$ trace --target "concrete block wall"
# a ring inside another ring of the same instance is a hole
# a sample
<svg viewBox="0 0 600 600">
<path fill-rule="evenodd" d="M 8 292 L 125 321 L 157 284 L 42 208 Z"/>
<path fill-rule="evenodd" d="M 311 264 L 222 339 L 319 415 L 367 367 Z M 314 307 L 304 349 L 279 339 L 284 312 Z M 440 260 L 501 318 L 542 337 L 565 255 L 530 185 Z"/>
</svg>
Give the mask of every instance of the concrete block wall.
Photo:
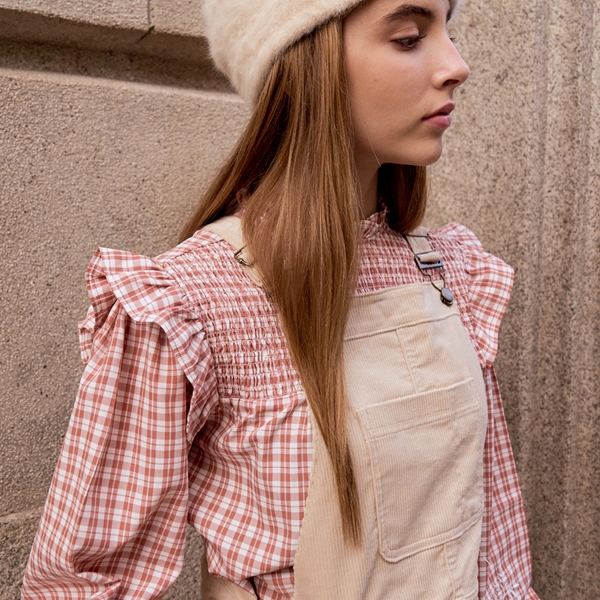
<svg viewBox="0 0 600 600">
<path fill-rule="evenodd" d="M 0 600 L 18 598 L 19 584 L 69 416 L 81 370 L 75 325 L 88 307 L 82 273 L 96 246 L 112 246 L 154 256 L 173 245 L 185 219 L 247 120 L 247 110 L 208 61 L 197 0 L 127 0 L 100 1 L 0 0 L 0 222 L 4 233 L 0 242 L 0 368 Z M 461 221 L 476 231 L 488 249 L 503 257 L 518 269 L 514 297 L 502 331 L 498 368 L 530 524 L 536 590 L 547 600 L 580 600 L 600 597 L 600 446 L 596 440 L 600 423 L 599 302 L 600 216 L 598 150 L 600 138 L 600 8 L 595 0 L 467 0 L 455 28 L 459 47 L 472 67 L 472 78 L 460 93 L 455 123 L 447 135 L 446 154 L 432 170 L 432 201 L 426 222 L 434 227 L 451 220 Z M 198 598 L 198 538 L 191 532 L 185 570 L 167 598 Z"/>
</svg>

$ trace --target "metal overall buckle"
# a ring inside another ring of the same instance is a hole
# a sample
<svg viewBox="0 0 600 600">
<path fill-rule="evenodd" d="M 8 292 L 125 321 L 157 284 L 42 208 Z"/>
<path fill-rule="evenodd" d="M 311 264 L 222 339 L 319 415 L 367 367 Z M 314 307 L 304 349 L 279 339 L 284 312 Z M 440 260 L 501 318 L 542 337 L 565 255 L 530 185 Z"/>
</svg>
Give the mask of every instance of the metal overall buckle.
<svg viewBox="0 0 600 600">
<path fill-rule="evenodd" d="M 415 262 L 421 273 L 428 279 L 431 284 L 440 294 L 441 301 L 447 306 L 452 306 L 455 300 L 454 295 L 450 289 L 446 286 L 444 265 L 441 256 L 437 251 L 431 250 L 423 252 L 415 252 L 406 234 L 405 238 L 413 252 Z M 438 287 L 434 281 L 430 272 L 432 269 L 439 269 L 438 273 L 442 280 L 442 287 Z M 429 236 L 410 236 L 413 237 L 423 237 L 427 238 Z"/>
</svg>

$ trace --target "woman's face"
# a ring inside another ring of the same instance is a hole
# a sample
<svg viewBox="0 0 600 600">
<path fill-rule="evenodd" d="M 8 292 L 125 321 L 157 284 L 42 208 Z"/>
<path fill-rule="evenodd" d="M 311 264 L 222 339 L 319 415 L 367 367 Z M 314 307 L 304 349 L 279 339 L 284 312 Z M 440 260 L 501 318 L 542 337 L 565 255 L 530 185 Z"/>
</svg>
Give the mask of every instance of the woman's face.
<svg viewBox="0 0 600 600">
<path fill-rule="evenodd" d="M 470 70 L 455 47 L 447 32 L 447 24 L 450 14 L 449 0 L 368 0 L 347 16 L 344 22 L 344 46 L 352 122 L 355 136 L 355 156 L 359 169 L 389 163 L 425 166 L 434 163 L 442 154 L 442 134 L 450 125 L 454 90 L 466 80 Z"/>
</svg>

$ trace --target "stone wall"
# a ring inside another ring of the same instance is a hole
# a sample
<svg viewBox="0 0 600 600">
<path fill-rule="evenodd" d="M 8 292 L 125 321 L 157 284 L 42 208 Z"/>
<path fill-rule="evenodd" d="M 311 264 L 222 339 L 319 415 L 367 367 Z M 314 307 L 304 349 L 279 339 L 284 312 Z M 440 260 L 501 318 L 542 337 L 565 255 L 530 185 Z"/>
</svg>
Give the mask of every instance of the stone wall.
<svg viewBox="0 0 600 600">
<path fill-rule="evenodd" d="M 0 145 L 3 167 L 0 183 L 1 262 L 0 325 L 3 340 L 0 355 L 0 599 L 17 599 L 19 584 L 69 415 L 81 370 L 75 325 L 88 306 L 82 277 L 90 255 L 99 244 L 155 255 L 171 246 L 200 193 L 246 122 L 246 109 L 208 62 L 197 0 L 51 0 L 0 0 Z M 600 216 L 598 151 L 600 132 L 600 7 L 596 0 L 467 0 L 455 28 L 459 47 L 472 68 L 472 78 L 459 94 L 459 106 L 443 159 L 432 171 L 432 202 L 427 221 L 432 227 L 455 219 L 474 229 L 488 248 L 517 268 L 514 297 L 502 331 L 498 369 L 530 524 L 536 590 L 547 600 L 587 600 L 600 597 L 600 445 L 597 440 L 600 416 L 599 307 Z M 197 599 L 198 539 L 191 534 L 186 570 L 167 597 Z"/>
</svg>

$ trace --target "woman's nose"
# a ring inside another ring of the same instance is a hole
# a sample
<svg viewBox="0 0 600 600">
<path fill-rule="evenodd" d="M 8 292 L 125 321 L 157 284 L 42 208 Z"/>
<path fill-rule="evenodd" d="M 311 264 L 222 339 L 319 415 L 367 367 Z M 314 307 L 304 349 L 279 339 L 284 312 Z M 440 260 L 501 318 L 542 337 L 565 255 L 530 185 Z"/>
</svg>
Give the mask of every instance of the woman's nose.
<svg viewBox="0 0 600 600">
<path fill-rule="evenodd" d="M 460 54 L 452 41 L 448 38 L 448 44 L 445 50 L 444 55 L 443 68 L 438 72 L 436 84 L 442 87 L 457 87 L 461 85 L 468 79 L 470 72 L 469 67 Z"/>
</svg>

